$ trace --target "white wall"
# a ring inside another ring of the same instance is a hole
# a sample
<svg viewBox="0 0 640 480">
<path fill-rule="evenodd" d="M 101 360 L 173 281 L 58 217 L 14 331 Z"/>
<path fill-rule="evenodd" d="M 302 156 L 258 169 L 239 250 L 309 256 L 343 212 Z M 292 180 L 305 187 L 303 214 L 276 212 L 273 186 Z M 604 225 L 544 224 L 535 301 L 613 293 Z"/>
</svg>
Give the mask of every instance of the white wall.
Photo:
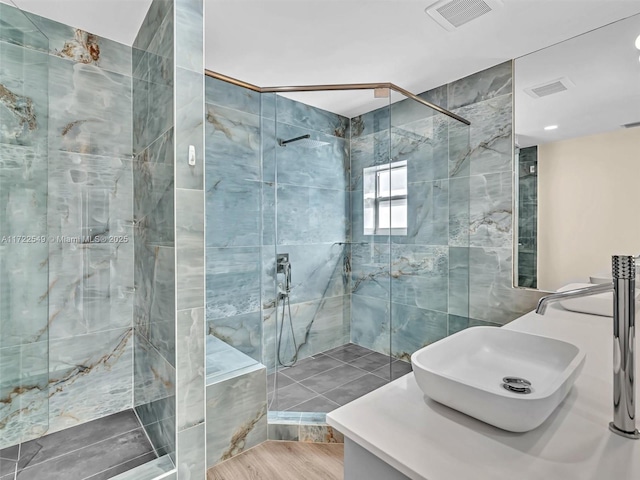
<svg viewBox="0 0 640 480">
<path fill-rule="evenodd" d="M 539 234 L 538 253 L 538 288 L 546 290 L 555 290 L 562 285 L 575 281 L 588 282 L 590 274 L 610 271 L 610 257 L 614 254 L 640 254 L 640 128 L 635 128 L 540 145 L 538 152 L 538 186 L 539 204 L 538 227 Z"/>
</svg>

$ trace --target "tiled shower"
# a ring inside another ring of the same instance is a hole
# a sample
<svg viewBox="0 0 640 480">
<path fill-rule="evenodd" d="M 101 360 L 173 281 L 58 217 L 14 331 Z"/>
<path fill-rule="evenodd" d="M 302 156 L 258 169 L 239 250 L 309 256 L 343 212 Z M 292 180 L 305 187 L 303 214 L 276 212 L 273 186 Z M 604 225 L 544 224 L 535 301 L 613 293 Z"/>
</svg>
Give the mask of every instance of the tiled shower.
<svg viewBox="0 0 640 480">
<path fill-rule="evenodd" d="M 470 128 L 409 99 L 381 100 L 379 106 L 351 119 L 272 93 L 260 93 L 213 78 L 206 77 L 206 124 L 207 352 L 228 351 L 207 381 L 207 415 L 215 418 L 208 436 L 213 437 L 213 424 L 221 424 L 211 407 L 225 405 L 225 427 L 214 435 L 237 441 L 223 443 L 207 457 L 210 466 L 266 438 L 294 440 L 335 437 L 322 426 L 324 413 L 410 370 L 409 357 L 417 349 L 471 325 L 502 325 L 530 308 L 536 294 L 511 289 L 512 66 L 509 62 L 419 95 L 472 121 Z M 365 177 L 370 169 L 380 171 L 406 162 L 406 230 L 372 235 L 365 228 Z M 278 271 L 278 255 L 289 254 L 292 275 L 291 314 L 277 300 L 284 278 Z M 280 146 L 277 141 L 305 135 L 324 143 L 316 148 Z M 236 396 L 221 400 L 221 392 L 236 388 L 247 392 L 239 406 Z M 289 364 L 297 350 L 297 364 L 287 368 L 280 363 Z M 243 430 L 241 443 L 232 433 Z M 278 360 L 278 337 L 282 343 Z"/>
<path fill-rule="evenodd" d="M 207 76 L 206 93 L 207 324 L 208 348 L 218 351 L 232 347 L 236 353 L 225 355 L 229 362 L 208 378 L 207 405 L 220 405 L 220 394 L 241 383 L 253 385 L 254 398 L 245 397 L 242 409 L 227 398 L 233 419 L 225 422 L 228 439 L 239 425 L 250 425 L 243 447 L 253 446 L 266 438 L 289 439 L 299 437 L 296 423 L 323 424 L 324 413 L 411 370 L 408 361 L 412 352 L 469 325 L 469 258 L 470 148 L 469 127 L 410 99 L 379 99 L 378 107 L 351 119 L 277 94 L 257 92 Z M 366 171 L 391 169 L 396 165 L 405 166 L 406 229 L 368 234 L 365 227 Z M 278 256 L 286 253 L 291 266 L 291 287 L 287 300 L 281 296 L 283 277 L 278 271 Z M 422 98 L 446 106 L 451 89 L 447 86 L 422 94 Z M 230 456 L 234 448 L 209 450 L 209 466 Z M 292 142 L 283 147 L 280 142 L 306 135 L 322 145 L 309 148 Z M 216 374 L 226 386 L 219 387 Z"/>
<path fill-rule="evenodd" d="M 204 360 L 204 181 L 202 161 L 195 166 L 174 161 L 177 150 L 193 145 L 200 161 L 204 155 L 203 3 L 193 0 L 154 0 L 132 47 L 0 3 L 0 269 L 0 479 L 20 478 L 128 478 L 142 480 L 163 474 L 205 476 Z M 174 209 L 188 210 L 189 214 L 176 217 Z"/>
<path fill-rule="evenodd" d="M 202 2 L 197 0 L 154 0 L 132 48 L 0 3 L 0 238 L 0 480 L 26 478 L 38 471 L 90 478 L 151 478 L 177 469 L 166 478 L 203 478 L 205 468 L 270 438 L 336 441 L 340 435 L 322 425 L 324 412 L 409 371 L 408 358 L 414 350 L 470 325 L 505 323 L 530 307 L 526 294 L 510 289 L 511 235 L 511 62 L 420 95 L 473 121 L 469 128 L 410 99 L 382 98 L 364 114 L 348 118 L 274 93 L 262 94 L 202 75 Z M 390 163 L 405 170 L 406 227 L 371 234 L 366 176 L 392 171 Z M 292 280 L 284 314 L 278 255 L 289 254 Z M 321 143 L 310 148 L 293 142 L 284 147 L 277 142 L 303 135 Z M 196 165 L 187 163 L 189 146 L 195 147 Z"/>
</svg>

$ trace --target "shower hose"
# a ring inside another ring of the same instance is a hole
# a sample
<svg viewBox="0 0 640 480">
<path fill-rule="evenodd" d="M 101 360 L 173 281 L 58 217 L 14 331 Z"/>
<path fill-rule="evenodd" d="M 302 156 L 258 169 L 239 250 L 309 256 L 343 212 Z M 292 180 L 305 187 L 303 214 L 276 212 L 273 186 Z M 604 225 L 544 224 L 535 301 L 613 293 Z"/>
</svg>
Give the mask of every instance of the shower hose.
<svg viewBox="0 0 640 480">
<path fill-rule="evenodd" d="M 277 346 L 277 357 L 279 365 L 286 367 L 291 367 L 297 362 L 298 352 L 293 325 L 292 318 L 289 294 L 289 283 L 287 280 L 286 293 L 279 294 L 280 299 L 282 302 L 282 312 L 279 332 L 277 336 L 278 337 Z M 285 309 L 288 309 L 289 323 L 294 350 L 294 354 L 290 362 L 283 362 L 281 355 L 281 348 L 283 332 L 285 320 Z"/>
</svg>

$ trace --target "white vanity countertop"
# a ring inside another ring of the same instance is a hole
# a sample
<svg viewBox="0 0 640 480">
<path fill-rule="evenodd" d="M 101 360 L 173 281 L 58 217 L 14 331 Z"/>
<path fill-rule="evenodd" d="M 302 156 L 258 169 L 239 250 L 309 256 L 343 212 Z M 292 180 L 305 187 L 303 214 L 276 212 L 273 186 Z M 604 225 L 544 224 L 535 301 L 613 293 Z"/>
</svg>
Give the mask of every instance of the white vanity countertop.
<svg viewBox="0 0 640 480">
<path fill-rule="evenodd" d="M 584 368 L 566 399 L 541 427 L 526 433 L 512 433 L 490 426 L 424 397 L 411 373 L 328 414 L 327 422 L 349 438 L 411 479 L 436 480 L 472 479 L 477 480 L 609 480 L 640 480 L 640 440 L 626 439 L 610 432 L 607 425 L 613 417 L 612 396 L 612 318 L 568 312 L 552 304 L 544 317 L 532 312 L 503 327 L 514 330 L 551 337 L 570 342 L 585 350 L 587 356 Z"/>
</svg>

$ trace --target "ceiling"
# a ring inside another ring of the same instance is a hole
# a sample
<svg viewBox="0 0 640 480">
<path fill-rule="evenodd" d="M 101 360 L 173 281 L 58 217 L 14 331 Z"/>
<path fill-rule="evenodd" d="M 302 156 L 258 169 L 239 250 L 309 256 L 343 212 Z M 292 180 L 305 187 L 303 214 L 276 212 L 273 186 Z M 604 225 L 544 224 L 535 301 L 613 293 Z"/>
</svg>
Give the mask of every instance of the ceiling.
<svg viewBox="0 0 640 480">
<path fill-rule="evenodd" d="M 13 4 L 24 11 L 31 12 L 36 14 L 128 45 L 132 45 L 152 0 L 0 0 L 0 3 Z"/>
<path fill-rule="evenodd" d="M 390 81 L 416 94 L 511 59 L 516 58 L 633 14 L 640 13 L 640 0 L 503 0 L 503 7 L 472 21 L 452 32 L 446 31 L 423 11 L 435 0 L 322 0 L 204 0 L 207 27 L 205 61 L 207 68 L 262 86 Z M 369 103 L 350 101 L 350 94 L 325 98 L 319 104 L 313 94 L 298 94 L 296 98 L 351 117 L 370 109 Z"/>
<path fill-rule="evenodd" d="M 640 52 L 634 46 L 635 39 L 640 35 L 640 15 L 634 16 L 518 59 L 515 63 L 515 131 L 517 144 L 522 147 L 617 130 L 624 124 L 640 122 Z M 533 98 L 524 90 L 563 77 L 569 79 L 570 85 L 568 90 L 540 98 Z M 557 125 L 558 129 L 545 132 L 544 126 Z"/>
<path fill-rule="evenodd" d="M 373 82 L 392 82 L 415 93 L 419 93 L 513 58 L 519 57 L 593 29 L 640 12 L 640 0 L 502 0 L 503 6 L 449 33 L 423 12 L 434 0 L 398 0 L 205 0 L 206 32 L 205 66 L 209 69 L 261 86 Z M 13 0 L 20 8 L 126 44 L 131 45 L 152 0 Z M 380 100 L 375 100 L 370 92 L 335 92 L 331 94 L 308 93 L 291 95 L 298 99 L 347 116 L 352 116 L 380 106 Z"/>
</svg>

